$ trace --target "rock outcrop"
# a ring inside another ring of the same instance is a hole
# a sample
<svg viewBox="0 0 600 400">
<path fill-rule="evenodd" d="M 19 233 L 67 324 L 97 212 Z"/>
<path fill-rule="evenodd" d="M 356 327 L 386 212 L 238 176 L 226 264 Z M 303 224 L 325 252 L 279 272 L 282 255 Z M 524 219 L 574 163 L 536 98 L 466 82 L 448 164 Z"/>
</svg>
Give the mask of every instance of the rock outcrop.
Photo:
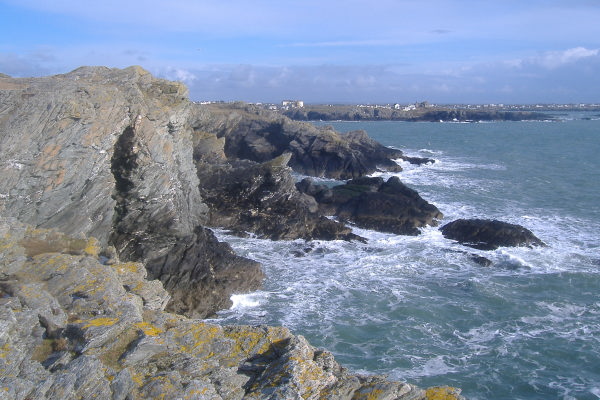
<svg viewBox="0 0 600 400">
<path fill-rule="evenodd" d="M 336 216 L 342 220 L 351 222 L 363 228 L 405 235 L 418 235 L 420 227 L 437 225 L 437 220 L 443 218 L 442 213 L 433 205 L 424 200 L 416 191 L 407 187 L 396 177 L 390 177 L 386 183 L 381 177 L 370 178 L 364 177 L 351 180 L 345 184 L 332 187 L 321 185 L 315 185 L 311 178 L 306 178 L 297 184 L 298 189 L 302 192 L 314 197 L 318 203 L 322 213 Z"/>
<path fill-rule="evenodd" d="M 331 220 L 319 214 L 317 205 L 312 197 L 302 194 L 297 190 L 291 168 L 287 166 L 291 157 L 290 153 L 286 153 L 272 160 L 260 163 L 247 160 L 227 160 L 224 155 L 224 140 L 217 139 L 215 135 L 203 132 L 195 132 L 194 159 L 196 160 L 201 194 L 210 209 L 208 225 L 226 228 L 243 235 L 246 231 L 275 240 L 285 239 L 290 240 L 301 238 L 306 240 L 317 239 L 329 240 L 338 239 L 350 240 L 359 238 L 349 228 L 342 224 Z"/>
<path fill-rule="evenodd" d="M 201 198 L 193 159 L 192 130 L 189 124 L 192 106 L 187 97 L 187 90 L 182 84 L 155 78 L 138 66 L 122 70 L 99 67 L 83 67 L 67 74 L 41 78 L 0 78 L 0 147 L 1 151 L 0 196 L 0 215 L 10 216 L 38 227 L 54 228 L 71 235 L 83 234 L 95 236 L 102 245 L 112 244 L 122 260 L 148 262 L 151 277 L 162 280 L 168 289 L 176 293 L 178 287 L 190 293 L 186 296 L 173 295 L 172 309 L 185 310 L 191 316 L 207 316 L 229 302 L 228 295 L 231 291 L 257 289 L 258 285 L 249 285 L 237 276 L 243 273 L 249 282 L 258 283 L 261 272 L 257 263 L 237 257 L 228 249 L 229 258 L 222 260 L 223 246 L 216 244 L 211 232 L 196 229 L 208 221 L 208 208 Z M 224 296 L 211 306 L 201 295 L 201 287 L 211 279 Z M 213 259 L 215 266 L 204 261 Z M 187 298 L 189 303 L 176 304 Z M 215 271 L 224 265 L 217 277 Z M 237 262 L 223 264 L 234 258 Z M 190 276 L 202 278 L 190 281 Z M 226 272 L 231 278 L 223 279 Z"/>
<path fill-rule="evenodd" d="M 306 175 L 339 179 L 348 179 L 357 178 L 380 170 L 397 172 L 402 169 L 393 159 L 405 159 L 410 162 L 429 162 L 433 160 L 405 157 L 400 150 L 388 148 L 371 139 L 364 131 L 356 131 L 343 134 L 335 131 L 330 127 L 317 128 L 311 124 L 293 121 L 287 118 L 244 103 L 200 105 L 196 108 L 197 116 L 193 125 L 197 131 L 212 133 L 225 140 L 225 154 L 230 158 L 263 162 L 271 160 L 287 152 L 291 154 L 289 165 L 294 171 Z"/>
<path fill-rule="evenodd" d="M 544 246 L 546 245 L 529 230 L 522 226 L 516 224 L 512 224 L 496 220 L 474 219 L 459 219 L 445 225 L 440 228 L 444 237 L 455 240 L 464 245 L 482 250 L 494 250 L 500 247 L 531 246 Z"/>
<path fill-rule="evenodd" d="M 301 336 L 294 336 L 286 328 L 261 326 L 219 326 L 163 311 L 169 297 L 159 281 L 145 280 L 146 269 L 142 263 L 120 261 L 96 240 L 83 237 L 74 238 L 55 231 L 34 228 L 11 220 L 0 220 L 0 369 L 0 392 L 6 400 L 45 399 L 206 399 L 394 399 L 403 400 L 460 399 L 457 389 L 442 387 L 423 390 L 406 383 L 390 382 L 383 377 L 355 375 L 341 367 L 327 351 L 315 349 Z"/>
</svg>

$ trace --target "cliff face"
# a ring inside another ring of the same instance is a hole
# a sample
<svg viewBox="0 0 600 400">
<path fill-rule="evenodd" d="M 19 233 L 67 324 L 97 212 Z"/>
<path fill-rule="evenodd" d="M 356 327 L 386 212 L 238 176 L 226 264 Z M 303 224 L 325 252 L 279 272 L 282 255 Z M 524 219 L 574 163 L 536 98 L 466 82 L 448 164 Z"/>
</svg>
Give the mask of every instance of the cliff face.
<svg viewBox="0 0 600 400">
<path fill-rule="evenodd" d="M 206 209 L 199 196 L 194 168 L 186 160 L 191 157 L 190 133 L 185 124 L 189 108 L 186 88 L 180 84 L 156 79 L 139 67 L 117 70 L 83 67 L 65 75 L 32 79 L 0 78 L 0 94 L 2 102 L 0 113 L 0 143 L 2 148 L 1 209 L 23 221 L 44 227 L 54 227 L 70 234 L 92 234 L 104 243 L 108 242 L 113 224 L 135 219 L 142 205 L 128 203 L 125 199 L 134 197 L 156 208 L 157 224 L 166 225 L 174 233 L 189 233 L 203 220 Z"/>
<path fill-rule="evenodd" d="M 382 377 L 353 375 L 338 364 L 328 352 L 313 348 L 300 336 L 294 336 L 286 328 L 217 326 L 183 316 L 203 318 L 230 305 L 230 294 L 258 289 L 263 277 L 259 264 L 238 256 L 202 225 L 212 223 L 253 230 L 275 238 L 355 238 L 347 227 L 319 216 L 315 199 L 297 191 L 286 163 L 295 156 L 299 167 L 317 175 L 331 170 L 335 176 L 354 176 L 366 173 L 391 154 L 360 132 L 343 137 L 332 131 L 301 131 L 301 126 L 284 120 L 279 134 L 240 114 L 200 110 L 187 100 L 185 86 L 156 78 L 137 66 L 121 70 L 86 66 L 64 75 L 32 79 L 14 79 L 0 74 L 0 397 L 11 399 L 136 399 L 141 398 L 270 399 L 408 399 L 459 398 L 454 388 L 435 388 L 424 391 L 407 384 L 387 381 Z M 239 161 L 248 149 L 260 158 Z M 270 159 L 291 146 L 290 154 Z"/>
<path fill-rule="evenodd" d="M 430 389 L 426 392 L 409 384 L 387 381 L 383 377 L 354 375 L 339 365 L 330 353 L 311 347 L 302 336 L 294 336 L 285 328 L 258 326 L 218 326 L 163 311 L 169 296 L 158 281 L 147 281 L 144 264 L 109 259 L 101 254 L 106 253 L 95 239 L 75 238 L 54 231 L 34 228 L 9 219 L 0 219 L 0 322 L 0 391 L 2 399 L 157 399 L 321 399 L 434 399 L 439 394 L 457 393 L 447 388 Z"/>
<path fill-rule="evenodd" d="M 208 209 L 200 195 L 195 166 L 192 159 L 192 131 L 188 124 L 191 106 L 187 98 L 187 89 L 181 84 L 155 78 L 138 66 L 120 70 L 99 67 L 83 67 L 68 74 L 36 79 L 0 78 L 0 146 L 1 150 L 0 213 L 39 227 L 52 227 L 68 234 L 93 235 L 102 245 L 111 244 L 123 260 L 148 262 L 150 277 L 160 279 L 173 294 L 172 308 L 185 311 L 188 315 L 203 317 L 228 304 L 230 292 L 257 289 L 262 275 L 258 264 L 238 257 L 225 245 L 218 244 L 211 232 L 196 228 L 207 220 Z M 208 301 L 201 296 L 207 286 L 220 293 Z M 249 279 L 242 281 L 238 276 L 242 270 Z"/>
<path fill-rule="evenodd" d="M 350 132 L 346 134 L 337 132 L 329 127 L 319 129 L 310 123 L 298 122 L 244 103 L 223 104 L 197 106 L 195 119 L 193 125 L 196 130 L 212 133 L 225 140 L 224 148 L 227 157 L 262 162 L 268 161 L 285 153 L 292 154 L 288 165 L 295 171 L 302 174 L 340 179 L 352 179 L 381 170 L 397 172 L 402 169 L 392 160 L 404 157 L 401 151 L 385 147 L 372 139 L 363 131 Z"/>
</svg>

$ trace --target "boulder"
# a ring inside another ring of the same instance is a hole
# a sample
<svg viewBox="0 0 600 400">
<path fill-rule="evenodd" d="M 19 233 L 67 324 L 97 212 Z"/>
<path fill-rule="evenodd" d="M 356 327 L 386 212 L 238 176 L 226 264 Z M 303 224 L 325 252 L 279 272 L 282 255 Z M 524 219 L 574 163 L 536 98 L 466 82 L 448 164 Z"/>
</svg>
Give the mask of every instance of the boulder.
<svg viewBox="0 0 600 400">
<path fill-rule="evenodd" d="M 397 177 L 390 177 L 387 182 L 380 177 L 373 178 L 365 177 L 348 181 L 346 184 L 330 188 L 324 185 L 315 185 L 308 177 L 296 185 L 301 191 L 314 197 L 323 213 L 327 215 L 334 215 L 342 220 L 351 222 L 362 228 L 405 235 L 418 235 L 420 232 L 418 228 L 437 225 L 437 220 L 443 217 L 442 213 L 433 205 L 424 200 L 417 192 L 403 184 Z"/>
<path fill-rule="evenodd" d="M 464 245 L 478 249 L 485 250 L 494 250 L 500 247 L 506 247 L 525 246 L 529 247 L 536 246 L 544 246 L 546 245 L 529 230 L 522 226 L 516 224 L 512 224 L 496 220 L 476 219 L 459 219 L 445 225 L 440 228 L 444 237 L 455 240 Z"/>
</svg>

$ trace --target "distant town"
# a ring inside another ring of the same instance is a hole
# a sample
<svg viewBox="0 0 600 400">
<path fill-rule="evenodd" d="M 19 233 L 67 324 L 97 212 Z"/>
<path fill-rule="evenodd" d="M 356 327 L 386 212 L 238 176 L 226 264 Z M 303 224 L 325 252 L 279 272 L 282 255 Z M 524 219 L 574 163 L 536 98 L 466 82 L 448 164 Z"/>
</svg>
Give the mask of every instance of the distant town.
<svg viewBox="0 0 600 400">
<path fill-rule="evenodd" d="M 515 111 L 600 111 L 600 103 L 574 103 L 562 104 L 558 103 L 542 104 L 505 104 L 501 103 L 479 104 L 432 104 L 426 101 L 412 103 L 376 104 L 306 104 L 306 107 L 355 107 L 371 109 L 383 109 L 405 111 L 405 112 L 428 109 L 481 110 Z M 305 108 L 305 102 L 301 100 L 284 100 L 280 103 L 249 103 L 262 108 L 275 111 L 284 111 L 301 108 Z M 199 104 L 204 104 L 227 103 L 223 101 L 200 101 Z"/>
</svg>

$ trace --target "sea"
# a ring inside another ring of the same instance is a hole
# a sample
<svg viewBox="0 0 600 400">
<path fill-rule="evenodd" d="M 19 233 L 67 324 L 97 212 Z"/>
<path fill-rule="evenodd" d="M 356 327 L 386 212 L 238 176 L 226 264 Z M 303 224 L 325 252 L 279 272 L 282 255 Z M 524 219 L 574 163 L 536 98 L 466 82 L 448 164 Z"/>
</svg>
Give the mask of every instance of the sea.
<svg viewBox="0 0 600 400">
<path fill-rule="evenodd" d="M 318 125 L 332 125 L 340 132 L 362 129 L 385 146 L 401 149 L 407 155 L 433 158 L 436 163 L 418 166 L 399 161 L 404 171 L 394 174 L 441 210 L 445 217 L 439 225 L 461 218 L 488 218 L 524 225 L 549 246 L 541 248 L 503 248 L 493 251 L 472 250 L 442 236 L 437 226 L 422 229 L 420 236 L 403 236 L 355 228 L 354 232 L 368 239 L 368 243 L 337 241 L 273 241 L 256 238 L 240 238 L 218 230 L 218 238 L 228 242 L 239 254 L 261 262 L 267 277 L 262 291 L 232 297 L 233 308 L 220 312 L 216 321 L 226 324 L 257 324 L 282 325 L 307 338 L 314 346 L 331 351 L 342 365 L 360 374 L 386 374 L 389 379 L 407 382 L 423 387 L 446 385 L 462 388 L 462 394 L 469 399 L 600 399 L 600 112 L 555 114 L 555 121 L 466 123 L 394 122 L 314 122 Z M 487 258 L 494 263 L 486 268 L 473 261 L 473 253 Z M 375 173 L 388 179 L 390 173 Z"/>
</svg>

